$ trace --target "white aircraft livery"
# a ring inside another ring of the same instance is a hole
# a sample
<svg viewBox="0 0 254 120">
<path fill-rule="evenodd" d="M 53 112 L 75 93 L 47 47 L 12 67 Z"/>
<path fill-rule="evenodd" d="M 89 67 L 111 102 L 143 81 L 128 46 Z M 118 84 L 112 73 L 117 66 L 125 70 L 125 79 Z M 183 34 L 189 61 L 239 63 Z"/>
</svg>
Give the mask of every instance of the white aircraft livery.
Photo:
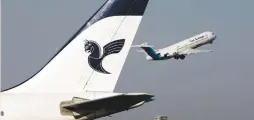
<svg viewBox="0 0 254 120">
<path fill-rule="evenodd" d="M 212 44 L 215 39 L 216 39 L 216 35 L 212 32 L 208 31 L 195 36 L 177 43 L 161 49 L 153 49 L 153 46 L 148 45 L 147 43 L 143 43 L 140 45 L 134 45 L 131 47 L 138 47 L 142 48 L 142 50 L 138 50 L 138 52 L 144 52 L 146 55 L 146 59 L 150 61 L 157 60 L 165 60 L 173 58 L 178 60 L 179 59 L 185 59 L 186 56 L 192 54 L 196 54 L 206 52 L 212 52 L 212 50 L 201 50 L 195 49 L 209 43 Z"/>
<path fill-rule="evenodd" d="M 138 107 L 147 102 L 153 101 L 154 96 L 146 93 L 117 93 L 113 92 L 131 46 L 143 16 L 149 0 L 107 0 L 91 18 L 85 23 L 41 70 L 27 80 L 9 89 L 1 90 L 0 99 L 0 120 L 76 120 L 91 120 L 134 108 Z"/>
</svg>

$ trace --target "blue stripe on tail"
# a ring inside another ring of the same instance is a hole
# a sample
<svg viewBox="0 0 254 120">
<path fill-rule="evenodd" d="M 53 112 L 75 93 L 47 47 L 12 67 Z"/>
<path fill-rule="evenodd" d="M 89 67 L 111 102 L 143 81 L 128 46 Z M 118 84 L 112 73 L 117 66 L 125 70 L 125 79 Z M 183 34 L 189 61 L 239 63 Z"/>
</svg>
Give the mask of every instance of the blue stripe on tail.
<svg viewBox="0 0 254 120">
<path fill-rule="evenodd" d="M 158 52 L 157 54 L 155 50 L 150 47 L 141 47 L 149 56 L 153 58 L 153 60 L 161 60 L 164 58 L 162 57 L 158 54 Z"/>
</svg>

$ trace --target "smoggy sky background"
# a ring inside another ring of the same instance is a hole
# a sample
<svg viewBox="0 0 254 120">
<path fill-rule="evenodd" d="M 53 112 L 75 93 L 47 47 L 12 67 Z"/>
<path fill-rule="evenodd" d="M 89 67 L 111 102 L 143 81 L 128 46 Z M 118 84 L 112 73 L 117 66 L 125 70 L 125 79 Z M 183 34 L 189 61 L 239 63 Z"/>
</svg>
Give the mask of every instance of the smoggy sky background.
<svg viewBox="0 0 254 120">
<path fill-rule="evenodd" d="M 204 54 L 194 55 L 188 56 L 186 60 L 171 60 L 156 62 L 146 61 L 144 53 L 137 53 L 135 49 L 131 49 L 121 74 L 115 90 L 117 92 L 147 92 L 156 95 L 156 100 L 141 107 L 126 112 L 122 112 L 102 119 L 123 120 L 151 120 L 158 114 L 167 115 L 170 120 L 249 120 L 254 119 L 254 67 L 253 40 L 254 30 L 254 0 L 248 0 L 235 1 L 229 0 L 150 0 L 149 4 L 133 44 L 139 44 L 143 42 L 147 42 L 157 48 L 164 47 L 192 36 L 208 30 L 216 33 L 217 37 L 213 45 L 208 45 L 199 49 L 213 49 L 215 52 Z M 104 2 L 104 0 L 2 0 L 2 89 L 8 88 L 21 82 L 28 78 L 38 71 L 77 30 Z"/>
</svg>

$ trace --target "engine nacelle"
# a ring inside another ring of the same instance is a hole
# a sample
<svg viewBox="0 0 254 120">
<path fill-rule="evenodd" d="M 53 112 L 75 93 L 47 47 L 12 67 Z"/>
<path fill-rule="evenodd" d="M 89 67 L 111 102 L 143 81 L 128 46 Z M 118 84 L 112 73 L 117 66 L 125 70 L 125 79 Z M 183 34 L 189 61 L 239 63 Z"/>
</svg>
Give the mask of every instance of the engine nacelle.
<svg viewBox="0 0 254 120">
<path fill-rule="evenodd" d="M 164 57 L 166 58 L 170 56 L 169 53 L 164 54 Z"/>
</svg>

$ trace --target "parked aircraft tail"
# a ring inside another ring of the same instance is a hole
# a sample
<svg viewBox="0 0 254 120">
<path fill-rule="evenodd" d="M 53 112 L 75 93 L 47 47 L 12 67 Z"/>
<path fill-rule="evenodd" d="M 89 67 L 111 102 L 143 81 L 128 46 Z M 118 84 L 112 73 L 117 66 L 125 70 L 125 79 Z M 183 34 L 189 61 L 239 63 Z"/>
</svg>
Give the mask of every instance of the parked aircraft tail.
<svg viewBox="0 0 254 120">
<path fill-rule="evenodd" d="M 14 87 L 3 91 L 3 92 L 28 93 L 66 93 L 71 92 L 94 91 L 101 91 L 112 92 L 114 89 L 119 76 L 136 33 L 149 0 L 107 0 L 102 6 L 69 40 L 41 70 L 24 82 Z"/>
</svg>

